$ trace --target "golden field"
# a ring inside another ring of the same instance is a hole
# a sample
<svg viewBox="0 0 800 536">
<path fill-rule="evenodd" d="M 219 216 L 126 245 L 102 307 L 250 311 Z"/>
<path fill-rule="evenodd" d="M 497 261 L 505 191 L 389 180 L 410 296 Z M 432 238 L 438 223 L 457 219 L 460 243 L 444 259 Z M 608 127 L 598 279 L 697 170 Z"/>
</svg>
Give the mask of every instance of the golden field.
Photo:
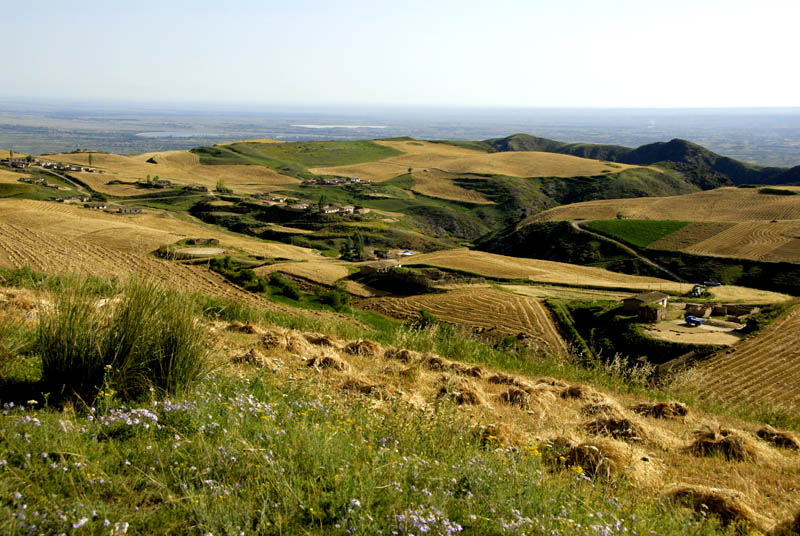
<svg viewBox="0 0 800 536">
<path fill-rule="evenodd" d="M 620 164 L 613 164 L 566 155 L 538 152 L 516 152 L 490 153 L 444 144 L 416 141 L 390 141 L 380 140 L 374 142 L 406 153 L 379 161 L 345 166 L 314 168 L 310 170 L 314 173 L 347 176 L 356 176 L 378 182 L 385 181 L 407 172 L 408 168 L 419 169 L 437 170 L 455 174 L 475 173 L 482 174 L 499 174 L 520 177 L 561 177 L 588 176 L 619 172 L 625 169 L 639 167 Z"/>
<path fill-rule="evenodd" d="M 299 184 L 299 180 L 279 173 L 267 167 L 243 165 L 201 165 L 198 156 L 188 151 L 168 151 L 127 156 L 99 153 L 92 153 L 92 167 L 104 171 L 104 173 L 77 173 L 76 175 L 93 189 L 105 194 L 122 196 L 146 194 L 147 190 L 137 188 L 132 185 L 108 185 L 108 181 L 119 180 L 128 182 L 146 179 L 147 176 L 169 180 L 178 185 L 204 185 L 212 191 L 219 180 L 224 181 L 226 186 L 238 192 L 247 193 L 265 192 L 275 190 L 287 184 Z M 68 153 L 43 156 L 55 161 L 88 166 L 89 153 Z M 152 158 L 156 163 L 147 163 Z"/>
</svg>

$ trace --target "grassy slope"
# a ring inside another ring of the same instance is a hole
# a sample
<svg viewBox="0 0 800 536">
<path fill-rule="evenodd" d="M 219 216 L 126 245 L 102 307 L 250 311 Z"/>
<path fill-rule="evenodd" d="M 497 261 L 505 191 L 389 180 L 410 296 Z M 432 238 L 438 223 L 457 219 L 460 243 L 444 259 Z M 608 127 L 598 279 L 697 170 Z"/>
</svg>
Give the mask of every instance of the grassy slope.
<svg viewBox="0 0 800 536">
<path fill-rule="evenodd" d="M 635 246 L 644 248 L 656 241 L 688 225 L 691 222 L 671 221 L 635 220 L 592 220 L 583 225 L 589 229 L 622 241 Z"/>
</svg>

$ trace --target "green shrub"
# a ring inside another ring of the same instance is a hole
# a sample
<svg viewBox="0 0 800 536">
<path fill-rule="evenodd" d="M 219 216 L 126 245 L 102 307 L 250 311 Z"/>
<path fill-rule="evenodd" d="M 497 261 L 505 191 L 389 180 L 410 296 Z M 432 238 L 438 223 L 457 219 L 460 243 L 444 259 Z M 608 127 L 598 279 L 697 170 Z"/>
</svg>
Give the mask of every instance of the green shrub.
<svg viewBox="0 0 800 536">
<path fill-rule="evenodd" d="M 289 281 L 276 272 L 270 273 L 269 284 L 276 289 L 278 293 L 288 298 L 299 301 L 303 295 L 291 281 Z"/>
<path fill-rule="evenodd" d="M 337 286 L 332 289 L 319 291 L 317 294 L 318 299 L 324 304 L 328 305 L 338 312 L 348 309 L 350 299 L 350 295 L 339 286 Z"/>
<path fill-rule="evenodd" d="M 42 380 L 53 398 L 76 397 L 88 403 L 94 401 L 100 389 L 105 386 L 117 392 L 123 400 L 137 399 L 152 389 L 160 395 L 181 392 L 206 373 L 208 365 L 204 333 L 195 323 L 196 302 L 172 292 L 164 291 L 149 283 L 131 279 L 120 298 L 103 304 L 95 299 L 86 284 L 82 283 L 67 289 L 60 294 L 53 309 L 41 315 L 36 335 L 36 349 L 42 357 Z"/>
</svg>

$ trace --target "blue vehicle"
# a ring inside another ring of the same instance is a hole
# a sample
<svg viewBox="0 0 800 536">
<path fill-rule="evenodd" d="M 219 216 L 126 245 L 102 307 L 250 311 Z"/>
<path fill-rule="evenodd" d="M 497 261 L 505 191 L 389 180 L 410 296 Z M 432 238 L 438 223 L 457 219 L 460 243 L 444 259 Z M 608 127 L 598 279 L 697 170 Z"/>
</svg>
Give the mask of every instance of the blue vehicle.
<svg viewBox="0 0 800 536">
<path fill-rule="evenodd" d="M 691 315 L 689 315 L 685 317 L 685 319 L 686 323 L 690 326 L 695 327 L 703 324 L 706 322 L 705 319 Z"/>
<path fill-rule="evenodd" d="M 721 285 L 723 284 L 718 281 L 704 281 L 704 283 L 703 284 L 708 287 L 714 287 L 723 286 Z"/>
</svg>

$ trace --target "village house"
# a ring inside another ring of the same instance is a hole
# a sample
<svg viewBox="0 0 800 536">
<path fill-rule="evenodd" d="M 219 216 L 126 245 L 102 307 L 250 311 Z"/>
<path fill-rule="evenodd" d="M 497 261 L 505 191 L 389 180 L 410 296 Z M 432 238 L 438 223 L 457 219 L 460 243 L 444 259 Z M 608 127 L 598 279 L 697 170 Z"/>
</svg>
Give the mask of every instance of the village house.
<svg viewBox="0 0 800 536">
<path fill-rule="evenodd" d="M 666 315 L 669 296 L 664 293 L 655 291 L 637 294 L 623 299 L 623 311 L 631 313 L 637 313 L 642 321 L 649 322 L 653 322 L 666 319 Z"/>
<path fill-rule="evenodd" d="M 84 208 L 90 209 L 93 210 L 104 210 L 108 207 L 106 203 L 97 202 L 95 203 L 88 203 L 84 204 Z"/>
<path fill-rule="evenodd" d="M 292 212 L 306 212 L 309 208 L 309 203 L 295 203 L 293 204 L 280 206 L 281 209 Z"/>
<path fill-rule="evenodd" d="M 353 213 L 359 215 L 364 215 L 369 213 L 371 209 L 361 206 L 358 206 L 354 207 Z"/>
<path fill-rule="evenodd" d="M 117 214 L 141 214 L 141 209 L 137 208 L 127 207 L 121 207 L 117 210 Z"/>
<path fill-rule="evenodd" d="M 395 268 L 399 268 L 402 266 L 399 262 L 392 260 L 382 260 L 363 265 L 360 268 L 360 273 L 367 275 L 373 275 L 387 273 Z"/>
</svg>

